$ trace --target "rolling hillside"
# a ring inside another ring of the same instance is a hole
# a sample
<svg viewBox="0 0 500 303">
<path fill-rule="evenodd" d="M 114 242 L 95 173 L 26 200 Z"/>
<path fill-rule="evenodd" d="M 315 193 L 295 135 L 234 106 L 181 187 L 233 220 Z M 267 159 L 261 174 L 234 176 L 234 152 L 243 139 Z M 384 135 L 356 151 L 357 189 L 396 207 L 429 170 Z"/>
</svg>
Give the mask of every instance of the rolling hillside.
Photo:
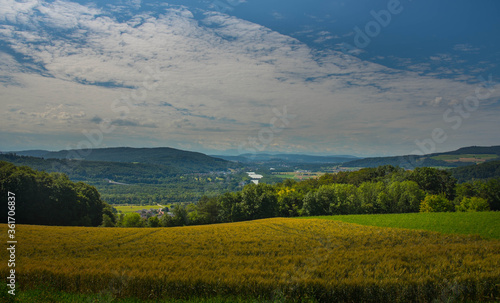
<svg viewBox="0 0 500 303">
<path fill-rule="evenodd" d="M 445 234 L 420 230 L 374 227 L 321 219 L 290 219 L 276 218 L 255 221 L 201 226 L 151 229 L 137 228 L 95 228 L 16 225 L 23 248 L 16 253 L 20 261 L 16 271 L 17 282 L 25 289 L 37 289 L 43 285 L 57 291 L 88 294 L 107 293 L 118 299 L 130 297 L 158 302 L 168 298 L 206 298 L 229 295 L 261 302 L 428 302 L 446 299 L 450 302 L 481 301 L 485 298 L 498 298 L 498 274 L 500 241 L 472 236 Z M 7 235 L 7 225 L 0 223 L 0 231 Z M 7 267 L 0 269 L 0 275 L 8 276 Z M 4 249 L 1 255 L 6 261 L 8 252 Z M 38 299 L 29 302 L 50 302 Z"/>
<path fill-rule="evenodd" d="M 26 158 L 16 159 L 16 164 L 27 165 L 22 161 L 32 161 L 38 165 L 37 169 L 44 165 L 52 167 L 51 159 L 66 160 L 79 160 L 82 167 L 103 165 L 111 169 L 121 168 L 126 169 L 132 169 L 137 168 L 137 164 L 145 165 L 148 169 L 160 165 L 155 170 L 165 171 L 169 174 L 182 173 L 219 171 L 240 166 L 232 162 L 217 158 L 211 157 L 201 153 L 186 151 L 170 148 L 141 148 L 119 147 L 117 148 L 106 148 L 87 150 L 64 150 L 55 152 L 33 151 L 27 151 L 13 152 L 17 155 L 42 157 L 48 161 L 44 164 L 40 161 Z M 115 162 L 130 163 L 126 165 L 112 164 Z M 112 162 L 106 164 L 101 162 Z"/>
<path fill-rule="evenodd" d="M 355 160 L 359 159 L 358 157 L 346 155 L 322 156 L 307 155 L 301 154 L 244 154 L 237 156 L 213 156 L 218 158 L 245 163 L 260 162 L 277 162 L 296 163 L 294 164 L 303 163 L 309 163 L 307 164 L 320 163 L 322 164 L 327 163 L 341 163 Z"/>
<path fill-rule="evenodd" d="M 241 176 L 237 173 L 241 165 L 237 163 L 215 158 L 202 154 L 165 148 L 157 149 L 112 148 L 94 150 L 90 153 L 81 153 L 88 160 L 74 160 L 79 155 L 78 151 L 47 152 L 43 157 L 21 156 L 9 153 L 0 155 L 0 161 L 5 161 L 20 166 L 28 166 L 39 171 L 64 173 L 73 181 L 82 181 L 96 187 L 105 201 L 111 204 L 132 204 L 155 203 L 188 202 L 195 202 L 204 195 L 215 195 L 227 191 L 235 191 L 241 181 Z M 72 160 L 65 159 L 66 155 Z M 230 173 L 229 169 L 236 169 Z M 35 153 L 40 154 L 41 150 Z M 29 152 L 24 154 L 34 154 Z"/>
<path fill-rule="evenodd" d="M 344 167 L 377 167 L 383 165 L 391 165 L 411 169 L 418 167 L 459 167 L 482 163 L 489 161 L 500 159 L 500 146 L 483 147 L 474 146 L 470 147 L 466 147 L 453 151 L 441 153 L 437 153 L 420 156 L 416 155 L 410 155 L 386 157 L 374 157 L 351 161 L 343 164 Z"/>
</svg>

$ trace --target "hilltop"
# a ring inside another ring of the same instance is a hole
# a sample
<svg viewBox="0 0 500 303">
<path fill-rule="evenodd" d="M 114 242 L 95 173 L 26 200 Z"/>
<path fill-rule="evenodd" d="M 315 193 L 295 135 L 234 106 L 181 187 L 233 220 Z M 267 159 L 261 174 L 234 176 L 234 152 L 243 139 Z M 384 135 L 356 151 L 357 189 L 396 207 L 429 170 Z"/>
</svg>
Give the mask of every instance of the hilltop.
<svg viewBox="0 0 500 303">
<path fill-rule="evenodd" d="M 181 150 L 167 147 L 153 148 L 113 147 L 115 148 L 83 149 L 79 149 L 55 151 L 32 150 L 11 152 L 19 156 L 27 156 L 41 158 L 48 160 L 52 159 L 67 160 L 83 160 L 93 162 L 115 162 L 139 164 L 155 166 L 163 166 L 171 173 L 206 172 L 223 170 L 238 167 L 238 165 L 229 161 L 209 156 L 201 153 Z M 121 165 L 100 163 L 99 165 L 111 165 L 110 169 Z M 95 165 L 97 163 L 81 162 L 82 165 Z"/>
<path fill-rule="evenodd" d="M 214 156 L 222 159 L 244 163 L 263 162 L 279 162 L 294 163 L 298 164 L 303 163 L 311 164 L 320 163 L 341 163 L 359 159 L 358 157 L 347 155 L 318 156 L 313 155 L 301 154 L 270 154 L 260 153 L 258 154 L 242 154 L 238 156 Z"/>
<path fill-rule="evenodd" d="M 494 160 L 500 160 L 500 146 L 482 147 L 474 146 L 457 149 L 458 150 L 453 151 L 423 155 L 412 155 L 381 157 L 374 157 L 356 160 L 343 163 L 342 167 L 376 167 L 384 165 L 389 165 L 402 167 L 407 169 L 411 169 L 417 167 L 459 167 L 474 164 L 478 164 Z"/>
</svg>

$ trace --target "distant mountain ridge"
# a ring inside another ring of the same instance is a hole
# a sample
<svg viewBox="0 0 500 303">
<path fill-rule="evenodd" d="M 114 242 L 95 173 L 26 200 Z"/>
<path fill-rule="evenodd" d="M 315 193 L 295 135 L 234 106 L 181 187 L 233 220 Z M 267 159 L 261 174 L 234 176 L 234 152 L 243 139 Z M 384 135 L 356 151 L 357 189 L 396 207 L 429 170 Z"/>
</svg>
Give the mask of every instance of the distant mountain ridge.
<svg viewBox="0 0 500 303">
<path fill-rule="evenodd" d="M 209 156 L 202 153 L 181 150 L 167 147 L 153 148 L 138 148 L 124 147 L 104 148 L 88 150 L 64 150 L 55 152 L 42 150 L 33 150 L 13 152 L 18 155 L 34 157 L 40 157 L 46 159 L 67 159 L 106 162 L 115 162 L 138 163 L 156 165 L 166 165 L 176 171 L 199 171 L 203 172 L 237 167 L 243 164 L 259 162 L 318 163 L 342 163 L 342 167 L 375 167 L 383 165 L 391 165 L 411 169 L 417 167 L 460 167 L 500 159 L 500 145 L 491 147 L 477 146 L 464 147 L 453 151 L 421 155 L 413 155 L 361 158 L 347 155 L 319 156 L 299 154 L 244 154 L 237 156 Z"/>
<path fill-rule="evenodd" d="M 53 151 L 33 150 L 14 152 L 10 152 L 19 156 L 24 156 L 42 158 L 48 160 L 52 159 L 65 160 L 80 160 L 94 162 L 110 162 L 133 163 L 138 163 L 150 165 L 159 165 L 168 167 L 170 171 L 187 172 L 206 172 L 238 167 L 236 163 L 228 161 L 223 159 L 211 157 L 201 153 L 181 150 L 167 147 L 153 148 L 114 147 L 111 148 L 63 150 L 54 152 Z"/>
<path fill-rule="evenodd" d="M 423 155 L 407 155 L 401 156 L 379 157 L 366 158 L 347 162 L 341 165 L 345 167 L 376 167 L 384 165 L 388 165 L 397 166 L 409 169 L 417 167 L 458 167 L 481 163 L 500 159 L 500 146 L 481 147 L 479 146 L 472 146 L 470 147 L 464 147 L 453 151 Z"/>
<path fill-rule="evenodd" d="M 26 150 L 24 151 L 18 151 L 8 152 L 4 152 L 4 154 L 9 153 L 11 153 L 22 156 L 37 157 L 42 158 L 46 155 L 50 153 L 51 153 L 51 151 L 45 150 Z"/>
<path fill-rule="evenodd" d="M 345 155 L 320 156 L 301 154 L 242 154 L 238 156 L 218 156 L 220 155 L 213 156 L 220 158 L 231 161 L 235 161 L 244 163 L 259 162 L 277 162 L 302 163 L 340 163 L 354 160 L 355 159 L 361 159 L 355 156 Z"/>
</svg>

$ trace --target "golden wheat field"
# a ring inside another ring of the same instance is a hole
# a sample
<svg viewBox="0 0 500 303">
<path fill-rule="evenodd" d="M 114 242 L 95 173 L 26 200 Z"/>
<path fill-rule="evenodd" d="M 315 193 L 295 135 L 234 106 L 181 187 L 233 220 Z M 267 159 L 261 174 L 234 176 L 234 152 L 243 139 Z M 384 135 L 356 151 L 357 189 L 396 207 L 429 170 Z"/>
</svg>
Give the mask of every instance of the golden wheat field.
<svg viewBox="0 0 500 303">
<path fill-rule="evenodd" d="M 170 228 L 92 228 L 74 227 L 16 226 L 17 245 L 16 256 L 17 283 L 20 290 L 46 285 L 69 292 L 95 293 L 107 290 L 118 297 L 137 297 L 143 299 L 198 296 L 203 297 L 231 295 L 271 299 L 276 296 L 291 300 L 312 300 L 320 302 L 355 302 L 408 301 L 429 302 L 437 298 L 457 300 L 498 300 L 500 284 L 500 240 L 483 240 L 478 237 L 440 234 L 433 232 L 363 226 L 335 221 L 312 219 L 284 219 L 279 218 L 238 223 Z M 7 274 L 7 262 L 2 262 L 2 275 Z M 8 234 L 4 223 L 1 228 L 3 234 Z M 6 260 L 7 254 L 3 249 L 2 260 Z"/>
</svg>

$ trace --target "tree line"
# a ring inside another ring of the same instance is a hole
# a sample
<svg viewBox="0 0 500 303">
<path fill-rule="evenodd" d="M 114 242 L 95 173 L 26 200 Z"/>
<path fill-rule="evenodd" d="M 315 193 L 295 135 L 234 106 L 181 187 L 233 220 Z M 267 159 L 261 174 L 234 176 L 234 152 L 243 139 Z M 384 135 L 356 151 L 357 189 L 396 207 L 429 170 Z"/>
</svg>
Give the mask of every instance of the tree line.
<svg viewBox="0 0 500 303">
<path fill-rule="evenodd" d="M 341 172 L 299 182 L 289 179 L 273 185 L 263 183 L 246 185 L 242 190 L 211 196 L 203 196 L 198 202 L 185 205 L 178 204 L 167 214 L 160 218 L 156 216 L 144 219 L 138 214 L 130 214 L 118 216 L 108 204 L 104 202 L 96 188 L 82 182 L 72 182 L 65 174 L 40 172 L 27 167 L 17 167 L 10 163 L 0 161 L 0 195 L 6 197 L 8 191 L 16 193 L 16 220 L 23 224 L 93 226 L 178 226 L 242 221 L 274 217 L 285 217 L 354 214 L 369 214 L 441 211 L 467 211 L 500 210 L 500 178 L 474 181 L 459 184 L 449 171 L 423 167 L 410 171 L 389 165 L 349 172 Z M 2 222 L 6 222 L 6 211 L 1 216 Z"/>
<path fill-rule="evenodd" d="M 179 169 L 182 165 L 178 163 L 174 166 L 158 164 L 86 161 L 62 159 L 45 159 L 27 156 L 20 156 L 13 154 L 0 154 L 0 161 L 6 161 L 18 166 L 27 166 L 40 171 L 65 173 L 72 181 L 82 181 L 97 188 L 103 200 L 110 204 L 132 204 L 143 205 L 160 203 L 183 202 L 196 202 L 205 194 L 213 196 L 222 192 L 237 190 L 242 179 L 246 174 L 234 171 L 230 174 L 225 171 L 217 171 L 216 169 L 225 168 L 218 162 L 209 163 L 191 170 L 187 167 L 194 167 L 193 163 L 186 165 Z M 108 180 L 123 183 L 128 185 L 112 184 L 108 183 Z M 213 166 L 214 171 L 208 171 Z M 202 171 L 194 174 L 193 171 Z"/>
<path fill-rule="evenodd" d="M 49 173 L 38 171 L 25 166 L 18 167 L 8 162 L 0 161 L 0 197 L 7 197 L 7 192 L 13 192 L 16 196 L 15 217 L 18 224 L 52 225 L 65 226 L 100 226 L 103 222 L 103 215 L 107 215 L 113 224 L 116 220 L 110 206 L 101 200 L 100 195 L 96 188 L 81 182 L 72 182 L 67 175 L 59 173 Z M 7 211 L 0 214 L 1 222 L 7 222 Z"/>
<path fill-rule="evenodd" d="M 410 171 L 397 167 L 388 165 L 375 168 L 367 168 L 352 172 L 341 172 L 334 174 L 326 174 L 316 179 L 311 179 L 299 182 L 289 179 L 274 185 L 261 183 L 257 185 L 253 184 L 246 185 L 241 191 L 229 192 L 213 197 L 204 196 L 197 203 L 184 206 L 178 205 L 172 209 L 171 214 L 158 218 L 154 217 L 141 221 L 139 214 L 128 214 L 118 221 L 118 225 L 131 226 L 127 220 L 136 217 L 133 226 L 175 226 L 232 222 L 275 217 L 315 216 L 322 215 L 368 214 L 452 211 L 473 211 L 500 210 L 500 178 L 463 183 L 459 184 L 449 171 L 426 167 L 418 168 Z"/>
</svg>

